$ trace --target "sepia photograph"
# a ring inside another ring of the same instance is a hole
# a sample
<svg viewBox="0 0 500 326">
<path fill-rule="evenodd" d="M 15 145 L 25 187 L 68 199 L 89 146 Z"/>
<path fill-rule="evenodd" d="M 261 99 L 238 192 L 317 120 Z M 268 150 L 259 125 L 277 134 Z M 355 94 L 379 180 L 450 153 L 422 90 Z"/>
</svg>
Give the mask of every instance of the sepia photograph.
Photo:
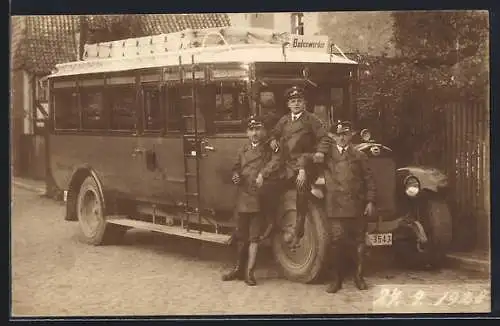
<svg viewBox="0 0 500 326">
<path fill-rule="evenodd" d="M 47 15 L 15 15 L 10 18 L 10 171 L 11 177 L 10 258 L 10 318 L 174 316 L 322 315 L 328 317 L 357 314 L 487 313 L 491 312 L 490 79 L 489 12 L 477 10 L 433 11 L 380 11 Z"/>
</svg>

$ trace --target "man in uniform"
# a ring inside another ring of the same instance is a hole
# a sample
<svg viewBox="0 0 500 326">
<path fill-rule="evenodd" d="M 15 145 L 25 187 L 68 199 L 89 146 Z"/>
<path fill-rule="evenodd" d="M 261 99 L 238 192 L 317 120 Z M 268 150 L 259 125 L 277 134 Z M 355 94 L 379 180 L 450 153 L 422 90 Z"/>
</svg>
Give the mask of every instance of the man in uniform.
<svg viewBox="0 0 500 326">
<path fill-rule="evenodd" d="M 332 249 L 331 284 L 327 287 L 327 292 L 334 293 L 341 289 L 343 278 L 345 274 L 345 263 L 349 260 L 353 260 L 356 266 L 354 281 L 357 288 L 361 290 L 367 290 L 367 285 L 363 277 L 363 263 L 365 251 L 366 216 L 373 215 L 375 198 L 375 185 L 371 170 L 368 164 L 367 155 L 353 148 L 351 141 L 354 134 L 350 121 L 344 121 L 333 125 L 330 131 L 335 141 L 329 153 L 325 158 L 325 164 L 326 168 L 324 172 L 326 184 L 325 211 L 329 220 L 332 242 Z M 307 160 L 312 160 L 311 155 Z"/>
<path fill-rule="evenodd" d="M 281 149 L 283 160 L 285 166 L 287 187 L 292 186 L 297 188 L 297 197 L 296 201 L 297 218 L 293 241 L 290 247 L 295 247 L 304 234 L 304 225 L 308 207 L 308 195 L 314 176 L 314 170 L 310 168 L 312 165 L 301 163 L 306 161 L 301 159 L 302 155 L 313 154 L 315 163 L 323 160 L 325 154 L 328 152 L 331 142 L 326 129 L 320 119 L 305 110 L 306 106 L 304 95 L 304 91 L 301 87 L 295 86 L 286 90 L 285 95 L 290 113 L 283 116 L 277 123 L 271 133 L 271 147 L 275 150 Z"/>
<path fill-rule="evenodd" d="M 236 207 L 238 215 L 236 232 L 235 237 L 237 241 L 237 262 L 233 270 L 222 277 L 224 281 L 242 279 L 250 286 L 256 285 L 254 273 L 259 242 L 269 236 L 273 223 L 275 212 L 272 200 L 275 189 L 279 184 L 281 161 L 280 153 L 272 150 L 267 141 L 266 131 L 263 119 L 251 116 L 247 125 L 247 133 L 249 140 L 238 152 L 233 169 L 232 182 L 238 185 L 238 195 Z M 266 231 L 262 231 L 267 224 Z"/>
</svg>

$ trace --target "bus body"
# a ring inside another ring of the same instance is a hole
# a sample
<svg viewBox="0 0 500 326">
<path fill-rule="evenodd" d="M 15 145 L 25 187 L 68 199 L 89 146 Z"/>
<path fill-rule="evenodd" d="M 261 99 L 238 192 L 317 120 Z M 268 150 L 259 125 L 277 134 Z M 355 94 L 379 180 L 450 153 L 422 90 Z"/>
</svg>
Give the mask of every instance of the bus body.
<svg viewBox="0 0 500 326">
<path fill-rule="evenodd" d="M 51 175 L 58 188 L 65 191 L 66 220 L 79 220 L 84 236 L 90 243 L 99 244 L 124 233 L 128 228 L 135 227 L 209 241 L 228 243 L 232 232 L 236 187 L 231 181 L 231 170 L 237 151 L 247 140 L 244 121 L 251 114 L 264 114 L 273 109 L 279 117 L 287 113 L 283 92 L 292 85 L 303 84 L 307 90 L 307 109 L 327 122 L 336 119 L 354 119 L 358 78 L 357 63 L 341 55 L 302 50 L 290 49 L 277 32 L 260 29 L 243 30 L 229 27 L 221 29 L 182 32 L 182 37 L 191 33 L 191 48 L 171 51 L 171 41 L 178 33 L 86 46 L 87 58 L 83 61 L 60 64 L 55 72 L 48 77 L 50 115 L 48 143 Z M 326 252 L 326 239 L 317 239 L 325 226 L 318 209 L 314 207 L 306 226 L 309 242 L 302 251 L 285 252 L 290 262 L 286 268 L 289 278 L 307 282 L 317 278 Z M 283 220 L 293 224 L 295 204 L 292 191 L 276 198 Z M 232 38 L 238 40 L 235 45 L 227 41 Z M 279 244 L 282 256 L 286 246 Z M 179 45 L 185 46 L 185 38 Z"/>
</svg>

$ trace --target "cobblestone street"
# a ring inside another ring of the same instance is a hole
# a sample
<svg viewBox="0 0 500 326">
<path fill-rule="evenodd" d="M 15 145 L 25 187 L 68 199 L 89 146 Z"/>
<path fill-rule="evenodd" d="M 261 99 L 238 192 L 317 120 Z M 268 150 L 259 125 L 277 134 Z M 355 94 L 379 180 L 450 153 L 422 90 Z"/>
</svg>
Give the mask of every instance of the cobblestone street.
<svg viewBox="0 0 500 326">
<path fill-rule="evenodd" d="M 232 248 L 135 230 L 128 232 L 121 245 L 95 247 L 83 243 L 79 238 L 79 227 L 77 222 L 64 221 L 64 205 L 29 191 L 14 187 L 12 191 L 11 233 L 12 237 L 12 316 L 144 315 L 215 314 L 322 314 L 388 312 L 477 312 L 490 310 L 489 280 L 483 276 L 450 269 L 438 271 L 404 271 L 386 264 L 382 267 L 371 267 L 367 276 L 370 288 L 367 292 L 356 291 L 351 279 L 347 279 L 342 290 L 334 296 L 326 293 L 324 284 L 308 285 L 293 283 L 282 278 L 269 253 L 261 255 L 256 275 L 259 286 L 247 287 L 243 282 L 221 282 L 220 277 L 224 270 L 231 267 Z M 384 259 L 372 254 L 369 261 Z"/>
</svg>

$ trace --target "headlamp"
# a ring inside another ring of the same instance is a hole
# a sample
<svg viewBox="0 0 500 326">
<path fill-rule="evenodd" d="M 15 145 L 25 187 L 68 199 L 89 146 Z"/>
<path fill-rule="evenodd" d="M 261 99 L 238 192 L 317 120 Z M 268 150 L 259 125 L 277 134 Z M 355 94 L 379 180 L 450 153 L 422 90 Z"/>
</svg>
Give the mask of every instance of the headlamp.
<svg viewBox="0 0 500 326">
<path fill-rule="evenodd" d="M 409 197 L 413 197 L 417 196 L 420 191 L 420 184 L 417 178 L 413 176 L 408 176 L 410 177 L 407 177 L 404 183 L 405 188 L 405 192 Z"/>
<path fill-rule="evenodd" d="M 365 142 L 369 142 L 371 139 L 371 134 L 368 129 L 363 129 L 360 133 L 360 135 L 361 139 Z"/>
</svg>

